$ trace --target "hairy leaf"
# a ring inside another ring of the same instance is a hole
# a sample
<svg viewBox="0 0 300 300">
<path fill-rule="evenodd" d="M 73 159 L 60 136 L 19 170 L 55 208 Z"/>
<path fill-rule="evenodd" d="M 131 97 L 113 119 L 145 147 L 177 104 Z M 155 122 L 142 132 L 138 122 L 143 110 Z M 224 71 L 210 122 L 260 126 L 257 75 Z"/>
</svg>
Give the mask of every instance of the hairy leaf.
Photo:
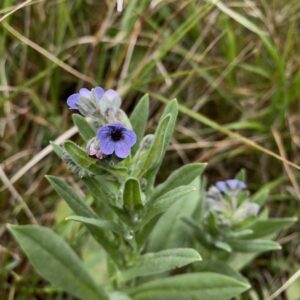
<svg viewBox="0 0 300 300">
<path fill-rule="evenodd" d="M 147 213 L 144 219 L 143 224 L 145 224 L 149 221 L 154 217 L 167 211 L 173 204 L 189 194 L 195 191 L 197 187 L 193 186 L 181 186 L 179 187 L 174 189 L 168 192 L 157 199 L 157 200 L 150 203 L 147 210 Z"/>
<path fill-rule="evenodd" d="M 60 288 L 70 294 L 83 300 L 105 300 L 109 298 L 104 291 L 104 290 L 97 286 L 91 277 L 83 264 L 66 242 L 59 236 L 49 229 L 34 225 L 16 226 L 18 225 L 9 225 L 8 229 L 14 236 L 26 254 L 36 270 L 39 274 L 50 282 L 55 286 Z"/>
<path fill-rule="evenodd" d="M 83 139 L 86 143 L 87 142 L 94 137 L 95 137 L 96 133 L 96 131 L 94 127 L 86 120 L 86 118 L 78 114 L 73 114 L 72 117 L 74 123 L 77 127 L 80 135 Z"/>
<path fill-rule="evenodd" d="M 156 198 L 165 193 L 177 187 L 190 184 L 195 178 L 201 175 L 203 171 L 207 164 L 203 163 L 192 163 L 184 166 L 180 168 L 174 172 L 168 177 L 166 181 L 156 187 L 151 196 L 151 200 L 152 199 Z"/>
<path fill-rule="evenodd" d="M 141 141 L 144 135 L 145 129 L 147 124 L 149 112 L 149 95 L 147 94 L 140 99 L 138 103 L 135 107 L 130 117 L 130 123 L 131 121 L 133 131 L 136 133 L 137 137 L 137 141 L 136 143 L 131 150 L 133 154 L 135 153 L 138 148 Z"/>
<path fill-rule="evenodd" d="M 124 280 L 129 280 L 141 276 L 147 276 L 162 273 L 173 269 L 182 267 L 191 263 L 201 260 L 201 257 L 197 251 L 193 249 L 189 248 L 179 248 L 177 249 L 173 249 L 165 250 L 155 253 L 148 253 L 140 257 L 131 268 L 123 272 Z"/>
<path fill-rule="evenodd" d="M 150 236 L 148 247 L 149 251 L 158 251 L 162 249 L 181 247 L 186 245 L 187 237 L 187 228 L 186 224 L 181 220 L 185 217 L 191 217 L 194 211 L 197 206 L 199 199 L 200 178 L 196 178 L 190 185 L 195 187 L 194 191 L 185 195 L 170 207 L 163 217 L 158 221 Z"/>
<path fill-rule="evenodd" d="M 192 274 L 188 274 L 180 275 L 164 279 L 161 279 L 145 283 L 138 287 L 128 292 L 134 300 L 228 300 L 236 296 L 249 289 L 249 285 L 230 277 L 213 273 L 196 273 Z"/>
<path fill-rule="evenodd" d="M 285 227 L 289 226 L 296 222 L 298 218 L 272 218 L 274 219 L 262 220 L 258 220 L 249 227 L 253 232 L 253 233 L 248 236 L 247 235 L 247 239 L 260 238 L 270 235 L 279 231 Z"/>
<path fill-rule="evenodd" d="M 259 253 L 267 251 L 278 250 L 282 249 L 281 248 L 280 244 L 276 242 L 269 240 L 258 239 L 252 240 L 248 240 L 242 239 L 244 240 L 240 240 L 236 239 L 238 240 L 227 240 L 227 242 L 234 251 L 241 252 L 255 252 Z"/>
</svg>

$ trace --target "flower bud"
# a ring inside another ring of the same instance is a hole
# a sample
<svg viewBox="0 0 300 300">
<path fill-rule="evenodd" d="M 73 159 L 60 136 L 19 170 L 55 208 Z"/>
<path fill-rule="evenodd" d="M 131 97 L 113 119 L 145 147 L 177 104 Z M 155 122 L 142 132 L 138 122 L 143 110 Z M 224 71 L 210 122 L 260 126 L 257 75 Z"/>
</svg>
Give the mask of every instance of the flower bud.
<svg viewBox="0 0 300 300">
<path fill-rule="evenodd" d="M 104 156 L 101 150 L 100 151 L 99 143 L 95 137 L 88 142 L 87 148 L 87 152 L 89 156 L 94 157 L 98 159 L 102 159 Z"/>
</svg>

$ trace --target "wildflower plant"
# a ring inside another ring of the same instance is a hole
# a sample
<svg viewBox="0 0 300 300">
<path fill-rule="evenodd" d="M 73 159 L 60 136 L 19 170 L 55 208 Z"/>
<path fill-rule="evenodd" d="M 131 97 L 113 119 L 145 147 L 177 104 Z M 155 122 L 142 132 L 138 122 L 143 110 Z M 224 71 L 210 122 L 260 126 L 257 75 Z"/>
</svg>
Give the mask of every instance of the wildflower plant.
<svg viewBox="0 0 300 300">
<path fill-rule="evenodd" d="M 263 200 L 250 201 L 246 186 L 238 180 L 217 183 L 204 197 L 200 197 L 201 193 L 200 176 L 206 164 L 194 163 L 183 166 L 174 172 L 163 182 L 156 186 L 155 180 L 173 132 L 177 116 L 177 103 L 174 99 L 166 105 L 154 134 L 145 134 L 149 108 L 149 99 L 146 94 L 138 103 L 129 118 L 121 108 L 121 99 L 117 92 L 97 87 L 91 90 L 83 89 L 67 98 L 69 109 L 80 112 L 73 115 L 73 120 L 78 129 L 83 142 L 79 145 L 71 141 L 66 141 L 63 146 L 52 144 L 54 150 L 84 187 L 84 197 L 62 178 L 51 176 L 47 177 L 52 186 L 73 211 L 65 221 L 80 223 L 106 253 L 106 268 L 98 269 L 99 277 L 105 273 L 108 279 L 100 285 L 98 279 L 93 277 L 83 262 L 70 246 L 53 230 L 35 225 L 8 225 L 9 229 L 19 243 L 38 273 L 56 287 L 82 300 L 172 300 L 180 299 L 223 300 L 230 299 L 248 289 L 249 285 L 244 279 L 210 269 L 201 271 L 202 262 L 200 254 L 209 259 L 209 251 L 216 253 L 222 251 L 229 255 L 234 251 L 254 249 L 267 250 L 279 248 L 278 244 L 267 239 L 257 240 L 262 236 L 269 236 L 291 220 L 277 221 L 268 220 L 260 211 Z M 270 222 L 270 230 L 265 229 L 264 222 Z M 261 217 L 255 219 L 260 212 Z"/>
<path fill-rule="evenodd" d="M 264 207 L 268 194 L 268 189 L 263 188 L 252 196 L 246 185 L 245 172 L 242 170 L 235 178 L 223 181 L 218 181 L 205 192 L 201 196 L 200 206 L 196 214 L 189 218 L 185 218 L 184 221 L 190 230 L 192 245 L 201 252 L 205 261 L 198 269 L 214 270 L 217 264 L 222 271 L 232 268 L 229 272 L 238 271 L 244 267 L 254 258 L 263 252 L 282 249 L 280 244 L 272 240 L 279 231 L 295 222 L 297 218 L 269 218 L 268 210 Z"/>
</svg>

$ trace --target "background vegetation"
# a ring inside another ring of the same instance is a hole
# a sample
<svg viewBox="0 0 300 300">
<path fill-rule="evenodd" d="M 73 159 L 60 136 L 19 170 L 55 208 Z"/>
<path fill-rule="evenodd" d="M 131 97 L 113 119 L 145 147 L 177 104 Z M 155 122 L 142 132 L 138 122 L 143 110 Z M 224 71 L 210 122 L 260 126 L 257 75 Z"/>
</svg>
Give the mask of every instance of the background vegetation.
<svg viewBox="0 0 300 300">
<path fill-rule="evenodd" d="M 0 6 L 0 149 L 1 153 L 0 176 L 2 183 L 0 190 L 0 299 L 66 299 L 37 276 L 5 227 L 5 223 L 36 223 L 52 226 L 81 251 L 92 271 L 99 272 L 101 265 L 101 252 L 95 259 L 93 242 L 82 244 L 82 229 L 75 225 L 66 225 L 63 220 L 68 211 L 43 177 L 47 174 L 70 174 L 48 147 L 50 140 L 62 141 L 72 136 L 76 139 L 76 129 L 71 128 L 70 114 L 65 104 L 66 97 L 83 86 L 89 88 L 96 85 L 118 89 L 124 98 L 123 108 L 129 112 L 140 96 L 147 92 L 152 97 L 150 129 L 155 124 L 165 102 L 176 97 L 180 104 L 180 114 L 174 139 L 163 167 L 162 178 L 186 162 L 209 162 L 205 173 L 209 185 L 219 179 L 230 178 L 241 168 L 247 169 L 249 187 L 254 192 L 263 185 L 268 184 L 272 193 L 267 203 L 273 217 L 298 216 L 300 195 L 299 180 L 300 114 L 300 58 L 299 54 L 300 4 L 299 0 L 239 0 L 235 1 L 191 0 L 128 0 L 122 13 L 117 13 L 114 0 L 32 0 L 24 1 L 2 0 Z M 300 299 L 300 268 L 299 223 L 276 238 L 283 247 L 283 251 L 269 253 L 259 257 L 243 271 L 255 288 L 242 299 Z"/>
</svg>

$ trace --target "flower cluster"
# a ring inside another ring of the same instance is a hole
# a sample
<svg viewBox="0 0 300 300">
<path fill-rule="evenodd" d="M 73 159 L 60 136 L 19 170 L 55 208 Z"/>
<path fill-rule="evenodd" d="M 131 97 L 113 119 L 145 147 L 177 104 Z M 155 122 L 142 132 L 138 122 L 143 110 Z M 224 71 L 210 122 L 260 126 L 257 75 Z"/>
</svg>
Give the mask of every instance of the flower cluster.
<svg viewBox="0 0 300 300">
<path fill-rule="evenodd" d="M 120 110 L 121 99 L 117 92 L 110 89 L 106 91 L 100 87 L 96 87 L 90 90 L 84 88 L 80 89 L 78 93 L 73 94 L 67 98 L 67 103 L 70 109 L 77 110 L 85 116 L 90 117 L 94 120 L 98 121 L 97 124 L 101 124 L 97 132 L 96 137 L 89 141 L 87 147 L 87 154 L 98 159 L 102 159 L 107 156 L 114 155 L 121 159 L 123 159 L 129 156 L 131 148 L 136 142 L 136 133 L 122 123 L 129 123 L 125 113 Z"/>
<path fill-rule="evenodd" d="M 219 181 L 214 185 L 210 187 L 206 195 L 206 199 L 207 211 L 215 213 L 218 217 L 219 222 L 224 225 L 235 225 L 243 221 L 248 218 L 253 217 L 258 215 L 260 208 L 258 204 L 250 201 L 249 198 L 249 192 L 247 191 L 247 187 L 245 183 L 237 179 L 230 179 L 225 181 Z"/>
</svg>

